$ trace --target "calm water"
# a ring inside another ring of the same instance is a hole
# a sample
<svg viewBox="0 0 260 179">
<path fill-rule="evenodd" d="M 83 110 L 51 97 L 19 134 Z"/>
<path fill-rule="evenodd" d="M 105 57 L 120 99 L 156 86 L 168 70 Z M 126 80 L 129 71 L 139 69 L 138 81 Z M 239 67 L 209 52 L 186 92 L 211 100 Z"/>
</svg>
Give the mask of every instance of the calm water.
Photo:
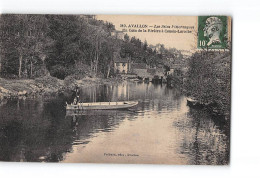
<svg viewBox="0 0 260 179">
<path fill-rule="evenodd" d="M 105 85 L 94 87 L 81 89 L 81 101 L 89 102 L 98 101 L 106 101 L 139 100 L 139 105 L 128 110 L 100 111 L 91 111 L 80 113 L 66 113 L 64 106 L 66 99 L 63 95 L 30 99 L 15 99 L 7 101 L 0 105 L 0 161 L 25 161 L 48 162 L 87 162 L 100 163 L 104 162 L 109 163 L 154 163 L 177 164 L 227 164 L 229 161 L 229 125 L 213 118 L 203 110 L 189 108 L 186 104 L 186 100 L 179 90 L 161 85 L 127 82 L 117 85 Z"/>
</svg>

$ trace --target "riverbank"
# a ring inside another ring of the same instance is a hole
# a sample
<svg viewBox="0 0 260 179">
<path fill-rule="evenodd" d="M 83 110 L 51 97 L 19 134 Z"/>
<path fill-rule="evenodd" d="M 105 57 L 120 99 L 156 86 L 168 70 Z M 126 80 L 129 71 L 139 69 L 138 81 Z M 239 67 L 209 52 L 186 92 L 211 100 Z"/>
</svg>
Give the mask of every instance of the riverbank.
<svg viewBox="0 0 260 179">
<path fill-rule="evenodd" d="M 33 97 L 37 95 L 44 95 L 56 93 L 60 93 L 64 92 L 68 90 L 74 89 L 75 85 L 78 85 L 79 87 L 88 86 L 93 86 L 97 85 L 106 84 L 117 83 L 121 81 L 121 79 L 113 78 L 106 79 L 93 77 L 93 78 L 89 77 L 85 77 L 79 80 L 71 79 L 73 78 L 68 78 L 64 80 L 61 80 L 51 76 L 44 76 L 44 77 L 33 79 L 8 79 L 0 78 L 0 103 L 2 99 L 16 97 L 23 97 L 21 96 L 29 97 Z"/>
</svg>

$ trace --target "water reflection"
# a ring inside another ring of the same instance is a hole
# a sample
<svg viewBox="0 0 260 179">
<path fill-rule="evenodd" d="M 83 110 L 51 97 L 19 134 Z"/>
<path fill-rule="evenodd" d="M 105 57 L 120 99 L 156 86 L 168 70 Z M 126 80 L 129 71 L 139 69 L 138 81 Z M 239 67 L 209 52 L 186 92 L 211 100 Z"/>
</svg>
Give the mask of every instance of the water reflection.
<svg viewBox="0 0 260 179">
<path fill-rule="evenodd" d="M 80 100 L 88 102 L 134 100 L 139 100 L 139 105 L 128 110 L 97 111 L 78 111 L 66 112 L 64 106 L 66 98 L 63 96 L 56 96 L 51 98 L 23 99 L 17 99 L 9 100 L 0 106 L 0 160 L 5 161 L 26 161 L 49 162 L 96 162 L 119 163 L 150 163 L 195 164 L 227 164 L 229 160 L 229 127 L 226 123 L 222 123 L 212 117 L 204 111 L 187 107 L 185 98 L 178 89 L 172 88 L 168 88 L 164 85 L 157 85 L 142 83 L 124 83 L 117 85 L 104 85 L 93 87 L 82 88 L 81 93 Z M 139 157 L 110 157 L 104 156 L 104 153 L 110 153 L 135 154 Z"/>
<path fill-rule="evenodd" d="M 214 121 L 210 115 L 206 112 L 202 110 L 194 109 L 189 109 L 189 111 L 187 114 L 187 120 L 177 121 L 174 123 L 177 127 L 177 128 L 183 132 L 183 141 L 179 152 L 180 152 L 189 156 L 189 163 L 199 165 L 203 164 L 204 165 L 221 165 L 228 164 L 229 160 L 229 133 L 225 123 L 218 121 Z"/>
</svg>

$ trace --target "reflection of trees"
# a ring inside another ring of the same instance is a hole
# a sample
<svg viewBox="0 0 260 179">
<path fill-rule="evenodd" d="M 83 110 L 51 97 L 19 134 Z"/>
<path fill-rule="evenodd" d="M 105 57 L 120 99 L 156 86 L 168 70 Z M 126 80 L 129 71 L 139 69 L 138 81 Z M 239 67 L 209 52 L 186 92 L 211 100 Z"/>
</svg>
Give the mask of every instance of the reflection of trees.
<svg viewBox="0 0 260 179">
<path fill-rule="evenodd" d="M 164 91 L 164 95 L 167 96 L 172 96 L 173 101 L 175 99 L 179 100 L 182 95 L 183 97 L 181 90 L 177 88 L 170 88 L 165 86 Z"/>
<path fill-rule="evenodd" d="M 19 157 L 19 149 L 16 147 L 21 144 L 22 133 L 22 129 L 21 124 L 19 121 L 11 121 L 8 125 L 3 128 L 0 129 L 0 160 L 3 161 L 9 161 L 15 159 Z"/>
<path fill-rule="evenodd" d="M 165 109 L 172 110 L 180 105 L 181 93 L 174 89 L 168 89 L 164 84 L 156 87 L 151 84 L 142 84 L 126 83 L 122 89 L 126 89 L 126 92 L 123 96 L 125 100 L 129 95 L 129 100 L 140 100 L 139 104 L 134 110 L 141 113 L 136 113 L 132 111 L 125 110 L 107 111 L 89 111 L 84 114 L 70 114 L 65 117 L 65 111 L 64 104 L 65 96 L 55 97 L 55 96 L 45 101 L 38 99 L 28 100 L 30 99 L 10 100 L 0 107 L 0 160 L 7 161 L 38 161 L 57 162 L 64 159 L 64 153 L 72 151 L 72 145 L 76 145 L 86 143 L 99 132 L 109 132 L 117 128 L 124 119 L 134 119 L 136 115 L 144 115 L 143 111 L 148 110 L 156 110 L 159 112 Z M 81 94 L 81 101 L 107 101 L 113 97 L 113 93 L 117 93 L 118 88 L 116 86 L 102 85 L 97 87 L 82 89 Z"/>
<path fill-rule="evenodd" d="M 111 101 L 112 96 L 111 94 L 114 87 L 110 85 L 98 85 L 100 86 L 96 86 L 84 88 L 81 90 L 81 94 L 80 99 L 82 102 L 98 102 Z"/>
<path fill-rule="evenodd" d="M 123 120 L 128 116 L 130 118 L 137 114 L 129 111 L 114 111 L 94 112 L 79 116 L 75 115 L 65 117 L 65 109 L 63 105 L 63 99 L 54 99 L 46 103 L 35 100 L 31 101 L 27 100 L 19 102 L 19 108 L 17 108 L 17 101 L 11 101 L 0 108 L 1 112 L 0 119 L 0 160 L 5 161 L 36 161 L 57 162 L 64 159 L 64 153 L 70 152 L 75 141 L 80 140 L 86 140 L 101 131 L 104 132 L 109 132 Z"/>
<path fill-rule="evenodd" d="M 138 83 L 124 82 L 126 83 L 121 83 L 114 85 L 105 85 L 95 86 L 88 88 L 84 88 L 81 92 L 81 101 L 86 102 L 92 102 L 113 101 L 135 100 L 141 100 L 145 101 L 145 100 L 164 99 L 162 100 L 170 99 L 172 100 L 179 99 L 182 95 L 180 90 L 173 88 L 169 88 L 165 86 L 167 85 L 156 85 L 149 83 L 150 84 L 142 83 Z"/>
<path fill-rule="evenodd" d="M 71 129 L 70 121 L 68 121 L 64 120 L 65 116 L 65 109 L 63 104 L 64 104 L 62 99 L 56 99 L 44 105 L 44 109 L 42 115 L 43 115 L 42 119 L 47 120 L 48 120 L 50 124 L 48 126 L 45 130 L 44 133 L 43 143 L 45 148 L 44 153 L 41 155 L 46 156 L 45 161 L 53 162 L 57 162 L 63 160 L 63 156 L 62 154 L 71 150 L 71 144 L 73 140 L 73 132 Z"/>
<path fill-rule="evenodd" d="M 70 144 L 72 139 L 70 129 L 68 124 L 67 126 L 67 121 L 64 121 L 64 108 L 62 104 L 58 101 L 53 101 L 46 103 L 40 101 L 34 100 L 27 100 L 19 103 L 19 108 L 16 108 L 17 112 L 10 114 L 10 110 L 14 109 L 14 107 L 12 104 L 8 104 L 0 109 L 2 114 L 2 111 L 6 114 L 3 119 L 5 122 L 1 124 L 2 128 L 1 129 L 0 143 L 2 143 L 5 145 L 1 145 L 0 160 L 9 161 L 42 161 L 40 160 L 53 161 L 51 162 L 62 160 L 62 152 L 68 150 L 71 146 Z M 7 110 L 1 110 L 4 108 Z"/>
<path fill-rule="evenodd" d="M 126 117 L 132 117 L 137 114 L 133 112 L 124 110 L 108 110 L 94 110 L 90 111 L 86 111 L 85 113 L 81 113 L 81 115 L 70 115 L 66 117 L 66 120 L 75 121 L 75 116 L 77 122 L 73 122 L 73 128 L 77 130 L 77 134 L 76 138 L 80 140 L 81 139 L 87 139 L 91 137 L 96 133 L 101 132 L 109 132 L 111 131 L 122 122 L 125 118 Z"/>
<path fill-rule="evenodd" d="M 228 164 L 229 160 L 229 136 L 225 131 L 225 125 L 217 125 L 206 112 L 199 110 L 194 109 L 190 109 L 187 115 L 188 119 L 186 123 L 181 125 L 182 126 L 181 130 L 184 132 L 183 143 L 181 147 L 180 152 L 186 154 L 190 159 L 190 163 L 198 165 L 202 164 L 211 165 L 215 164 L 218 165 Z"/>
</svg>

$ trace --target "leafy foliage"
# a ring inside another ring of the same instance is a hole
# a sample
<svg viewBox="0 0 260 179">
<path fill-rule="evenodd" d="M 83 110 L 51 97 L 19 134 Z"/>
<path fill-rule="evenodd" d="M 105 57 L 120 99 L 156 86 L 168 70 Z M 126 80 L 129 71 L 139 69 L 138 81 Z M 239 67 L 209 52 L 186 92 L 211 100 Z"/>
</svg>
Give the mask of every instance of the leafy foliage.
<svg viewBox="0 0 260 179">
<path fill-rule="evenodd" d="M 47 49 L 51 44 L 52 40 L 45 35 L 48 33 L 48 26 L 47 19 L 42 15 L 11 15 L 7 14 L 5 15 L 1 15 L 0 21 L 1 27 L 0 25 L 1 34 L 0 38 L 1 46 L 1 61 L 3 65 L 1 72 L 7 75 L 10 74 L 18 75 L 20 77 L 33 77 L 34 74 L 38 69 L 34 67 L 34 65 L 39 66 L 44 63 L 44 58 L 46 55 Z"/>
<path fill-rule="evenodd" d="M 131 57 L 132 61 L 136 63 L 145 63 L 152 67 L 163 67 L 165 63 L 169 63 L 165 56 L 170 56 L 175 58 L 177 51 L 167 50 L 163 45 L 159 44 L 156 50 L 148 46 L 147 41 L 143 42 L 139 39 L 135 37 L 130 38 L 126 33 L 123 40 L 110 35 L 116 29 L 112 23 L 96 20 L 95 16 L 85 15 L 79 15 L 75 16 L 69 15 L 0 15 L 0 29 L 1 33 L 0 40 L 1 49 L 0 68 L 1 75 L 6 77 L 15 76 L 21 78 L 34 78 L 43 75 L 50 75 L 64 80 L 68 76 L 77 76 L 79 77 L 84 75 L 108 77 L 113 74 L 113 63 L 114 53 L 118 53 L 122 57 Z M 84 66 L 85 69 L 79 68 Z"/>
<path fill-rule="evenodd" d="M 230 107 L 230 101 L 231 83 L 230 79 L 231 71 L 231 56 L 230 52 L 220 52 L 222 53 L 214 52 L 203 52 L 199 53 L 195 53 L 189 60 L 189 69 L 186 77 L 185 88 L 187 92 L 187 95 L 197 100 L 202 104 L 206 104 L 217 110 L 223 114 L 229 113 Z"/>
</svg>

